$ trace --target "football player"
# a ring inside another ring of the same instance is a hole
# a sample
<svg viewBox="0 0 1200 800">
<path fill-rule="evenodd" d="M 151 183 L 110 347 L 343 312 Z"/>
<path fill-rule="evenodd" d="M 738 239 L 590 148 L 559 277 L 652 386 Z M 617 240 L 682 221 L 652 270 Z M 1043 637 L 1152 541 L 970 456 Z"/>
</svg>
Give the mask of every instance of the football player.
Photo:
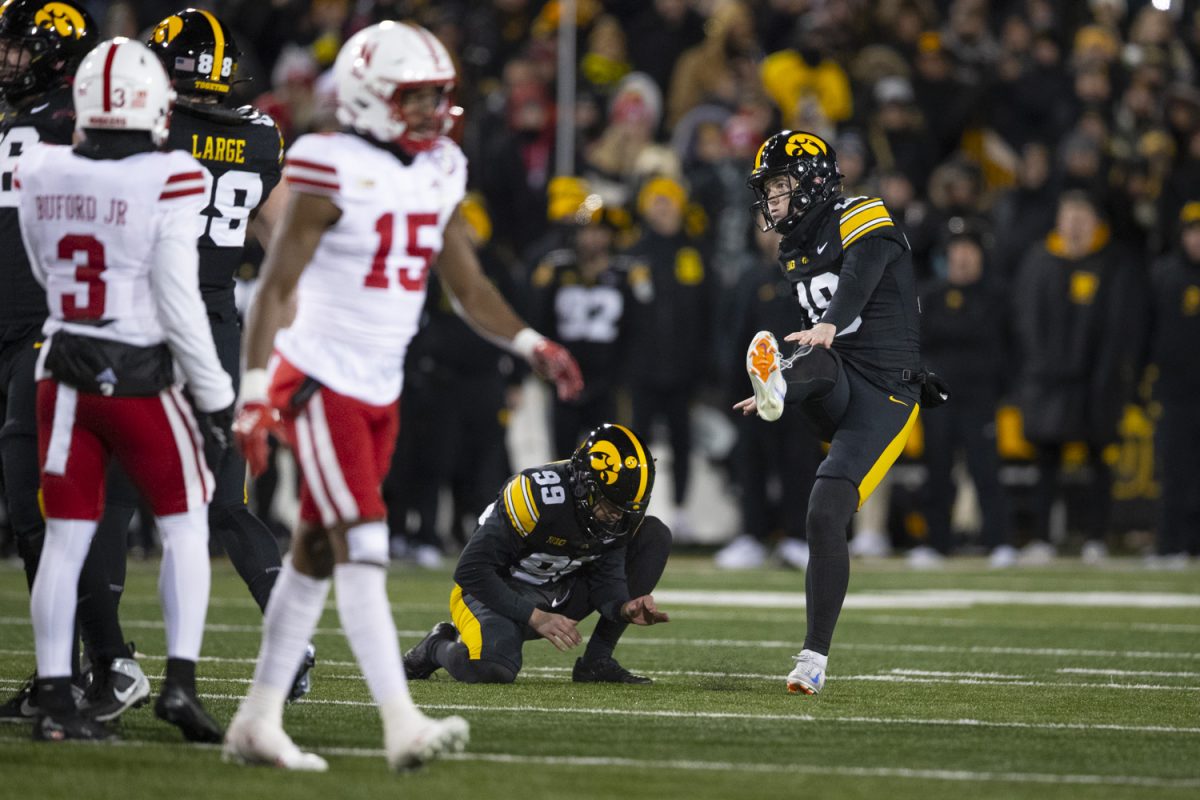
<svg viewBox="0 0 1200 800">
<path fill-rule="evenodd" d="M 0 7 L 0 161 L 0 245 L 6 256 L 0 260 L 0 385 L 0 414 L 3 418 L 0 451 L 8 511 L 30 588 L 36 574 L 46 528 L 38 500 L 39 481 L 34 367 L 48 310 L 44 291 L 33 276 L 18 226 L 18 200 L 13 178 L 19 159 L 40 141 L 70 145 L 76 122 L 69 86 L 81 59 L 97 43 L 96 26 L 88 12 L 75 1 L 9 0 Z M 151 687 L 124 641 L 117 615 L 116 601 L 109 590 L 107 555 L 99 545 L 90 551 L 80 575 L 78 619 L 94 674 L 110 675 L 108 683 L 120 692 L 120 702 L 106 705 L 99 713 L 110 720 L 132 706 L 145 702 Z M 33 721 L 38 709 L 32 680 L 0 707 L 0 721 Z M 72 673 L 78 671 L 78 657 L 71 656 Z"/>
<path fill-rule="evenodd" d="M 782 272 L 793 288 L 803 316 L 804 330 L 784 336 L 799 346 L 794 357 L 784 362 L 774 335 L 764 330 L 753 336 L 746 362 L 755 395 L 733 406 L 745 414 L 777 421 L 788 404 L 811 420 L 830 449 L 820 465 L 808 502 L 807 525 L 810 559 L 806 573 L 807 635 L 786 684 L 790 693 L 817 694 L 824 688 L 831 637 L 848 587 L 849 561 L 846 533 L 852 518 L 896 460 L 913 429 L 922 402 L 928 407 L 945 398 L 944 386 L 920 367 L 918 307 L 910 246 L 880 198 L 842 196 L 835 151 L 822 137 L 804 131 L 783 131 L 768 138 L 759 149 L 748 184 L 757 199 L 752 208 L 764 227 L 782 233 L 778 256 Z"/>
<path fill-rule="evenodd" d="M 268 430 L 280 425 L 302 468 L 301 517 L 290 554 L 269 601 L 254 682 L 230 726 L 224 747 L 227 759 L 298 769 L 325 770 L 324 759 L 299 750 L 281 727 L 284 699 L 322 610 L 333 575 L 341 624 L 381 713 L 387 761 L 395 769 L 407 769 L 464 746 L 470 731 L 462 718 L 429 719 L 414 705 L 408 690 L 386 592 L 389 543 L 381 485 L 387 471 L 399 423 L 397 408 L 407 347 L 417 328 L 431 266 L 470 322 L 529 361 L 539 373 L 555 381 L 560 396 L 573 397 L 583 388 L 578 366 L 565 349 L 526 326 L 483 275 L 458 206 L 465 194 L 466 159 L 447 136 L 453 118 L 450 96 L 457 74 L 447 50 L 426 29 L 389 20 L 363 29 L 345 42 L 333 69 L 341 132 L 300 137 L 289 151 L 283 171 L 290 195 L 263 265 L 259 289 L 249 314 L 236 436 L 256 475 L 265 467 Z M 295 322 L 280 332 L 296 298 Z"/>
<path fill-rule="evenodd" d="M 15 179 L 20 203 L 20 226 L 35 277 L 46 289 L 49 312 L 37 366 L 39 455 L 46 526 L 44 549 L 30 598 L 36 645 L 39 715 L 34 728 L 34 739 L 103 739 L 111 735 L 103 724 L 81 716 L 71 695 L 69 660 L 79 574 L 103 506 L 106 464 L 114 458 L 131 477 L 152 509 L 163 541 L 160 587 L 167 637 L 166 677 L 155 707 L 156 716 L 179 727 L 188 741 L 217 742 L 223 733 L 196 697 L 195 680 L 210 586 L 207 509 L 213 485 L 198 424 L 175 379 L 178 364 L 196 406 L 208 415 L 207 429 L 219 443 L 232 415 L 234 395 L 229 376 L 220 368 L 197 285 L 196 221 L 208 194 L 207 176 L 187 153 L 163 151 L 174 92 L 155 56 L 139 42 L 118 38 L 103 42 L 85 56 L 76 75 L 72 93 L 81 140 L 75 147 L 39 144 L 23 156 Z"/>
<path fill-rule="evenodd" d="M 569 458 L 522 471 L 507 482 L 494 502 L 482 513 L 480 524 L 458 561 L 450 601 L 452 622 L 441 622 L 403 658 L 408 679 L 425 679 L 442 667 L 455 679 L 469 683 L 512 683 L 521 667 L 523 642 L 541 637 L 565 652 L 582 642 L 576 623 L 595 610 L 601 615 L 583 655 L 573 664 L 573 681 L 648 684 L 651 679 L 628 672 L 611 654 L 628 624 L 650 625 L 669 621 L 650 594 L 664 571 L 671 546 L 671 532 L 658 518 L 645 516 L 656 473 L 650 451 L 636 434 L 621 425 L 605 424 L 595 428 Z"/>
</svg>

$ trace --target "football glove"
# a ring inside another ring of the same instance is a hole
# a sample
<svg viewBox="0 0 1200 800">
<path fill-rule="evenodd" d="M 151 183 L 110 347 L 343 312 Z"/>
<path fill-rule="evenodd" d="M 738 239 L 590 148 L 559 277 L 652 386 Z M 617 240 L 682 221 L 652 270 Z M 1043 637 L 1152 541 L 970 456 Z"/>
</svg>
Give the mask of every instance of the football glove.
<svg viewBox="0 0 1200 800">
<path fill-rule="evenodd" d="M 529 362 L 536 373 L 555 384 L 559 400 L 569 401 L 577 397 L 583 389 L 584 383 L 580 369 L 575 359 L 565 347 L 548 339 L 543 339 L 534 346 Z"/>
<path fill-rule="evenodd" d="M 242 379 L 242 390 L 237 407 L 236 417 L 232 425 L 232 432 L 235 440 L 250 468 L 252 476 L 257 477 L 266 471 L 269 455 L 268 434 L 278 430 L 280 423 L 278 413 L 269 405 L 266 397 L 267 379 L 265 370 L 253 369 L 246 371 Z"/>
<path fill-rule="evenodd" d="M 201 415 L 199 420 L 203 439 L 205 459 L 209 468 L 214 474 L 219 471 L 220 465 L 226 451 L 232 445 L 232 427 L 234 415 L 234 409 L 232 405 L 224 409 Z"/>
</svg>

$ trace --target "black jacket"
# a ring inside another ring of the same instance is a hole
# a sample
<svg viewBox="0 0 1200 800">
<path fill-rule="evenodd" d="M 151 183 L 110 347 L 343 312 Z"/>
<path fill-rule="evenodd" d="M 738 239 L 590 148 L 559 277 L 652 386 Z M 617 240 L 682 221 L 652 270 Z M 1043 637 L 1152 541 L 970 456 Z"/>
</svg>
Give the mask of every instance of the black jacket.
<svg viewBox="0 0 1200 800">
<path fill-rule="evenodd" d="M 1176 251 L 1155 264 L 1151 274 L 1151 315 L 1149 343 L 1149 359 L 1159 369 L 1154 394 L 1160 400 L 1200 404 L 1200 263 L 1189 261 L 1182 252 Z"/>
</svg>

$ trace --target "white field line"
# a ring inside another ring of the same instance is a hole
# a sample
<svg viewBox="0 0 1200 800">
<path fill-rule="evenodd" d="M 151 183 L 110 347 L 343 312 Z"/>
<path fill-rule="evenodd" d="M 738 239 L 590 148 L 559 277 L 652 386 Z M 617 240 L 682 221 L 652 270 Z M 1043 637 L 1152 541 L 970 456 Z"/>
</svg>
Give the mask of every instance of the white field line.
<svg viewBox="0 0 1200 800">
<path fill-rule="evenodd" d="M 1200 672 L 1156 671 L 1134 671 L 1110 669 L 1075 668 L 1058 668 L 1055 673 L 1066 674 L 1091 675 L 1158 677 L 1200 678 Z"/>
<path fill-rule="evenodd" d="M 951 608 L 968 608 L 978 605 L 999 605 L 1079 607 L 1110 607 L 1160 609 L 1173 608 L 1200 608 L 1200 594 L 1139 592 L 1066 592 L 967 590 L 899 590 L 895 591 L 859 592 L 848 594 L 843 605 L 844 609 Z M 750 608 L 805 608 L 805 594 L 798 592 L 683 590 L 661 590 L 655 592 L 655 599 L 665 608 L 675 605 L 692 606 L 716 606 Z"/>
<path fill-rule="evenodd" d="M 1148 776 L 1008 772 L 983 772 L 963 770 L 934 770 L 880 767 L 833 766 L 767 763 L 702 761 L 580 756 L 536 756 L 506 753 L 460 753 L 440 756 L 442 760 L 458 762 L 477 762 L 512 765 L 549 767 L 620 768 L 630 770 L 739 773 L 759 774 L 822 775 L 855 778 L 900 778 L 967 783 L 1007 783 L 1053 785 L 1125 786 L 1161 789 L 1185 789 L 1200 788 L 1200 778 L 1163 778 Z M 382 759 L 387 754 L 381 748 L 313 748 L 322 755 L 336 757 Z M 103 746 L 117 748 L 144 749 L 179 748 L 173 743 L 124 740 Z M 218 751 L 220 745 L 193 744 L 188 748 Z"/>
</svg>

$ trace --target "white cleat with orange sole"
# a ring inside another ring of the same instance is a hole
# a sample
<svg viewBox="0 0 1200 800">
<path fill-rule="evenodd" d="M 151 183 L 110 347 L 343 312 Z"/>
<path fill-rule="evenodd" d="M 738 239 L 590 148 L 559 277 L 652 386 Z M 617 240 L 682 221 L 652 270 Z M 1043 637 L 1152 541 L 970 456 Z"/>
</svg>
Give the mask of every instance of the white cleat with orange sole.
<svg viewBox="0 0 1200 800">
<path fill-rule="evenodd" d="M 780 352 L 776 337 L 769 331 L 763 330 L 755 334 L 748 350 L 746 365 L 754 393 L 758 416 L 767 421 L 775 421 L 783 414 L 787 385 L 782 375 Z"/>
<path fill-rule="evenodd" d="M 798 694 L 814 695 L 819 694 L 825 685 L 827 661 L 828 657 L 810 650 L 802 650 L 800 654 L 792 657 L 797 663 L 787 677 L 787 689 L 789 693 Z"/>
</svg>

